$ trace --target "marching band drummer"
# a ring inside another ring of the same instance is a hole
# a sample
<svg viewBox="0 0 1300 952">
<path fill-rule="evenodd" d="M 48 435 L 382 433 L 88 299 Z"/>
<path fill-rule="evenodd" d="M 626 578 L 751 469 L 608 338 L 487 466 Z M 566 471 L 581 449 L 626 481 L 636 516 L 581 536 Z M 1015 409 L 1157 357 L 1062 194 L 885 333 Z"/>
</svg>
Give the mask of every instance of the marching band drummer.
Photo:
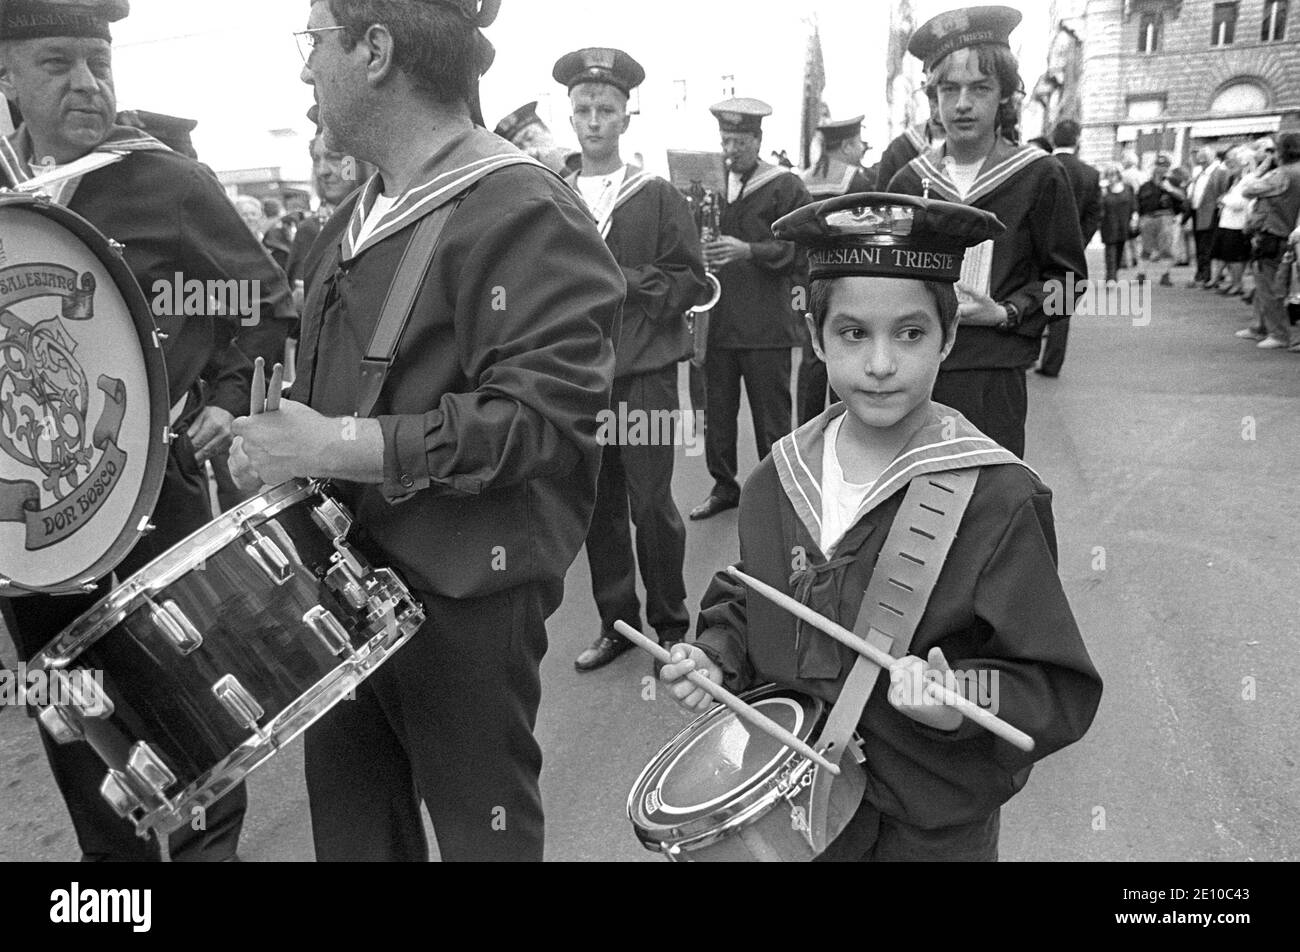
<svg viewBox="0 0 1300 952">
<path fill-rule="evenodd" d="M 629 284 L 618 345 L 612 405 L 616 419 L 674 419 L 679 406 L 676 365 L 693 350 L 684 313 L 707 292 L 699 240 L 687 201 L 669 182 L 624 164 L 619 144 L 632 119 L 627 110 L 630 93 L 644 81 L 645 71 L 627 52 L 606 48 L 589 48 L 565 55 L 555 65 L 554 78 L 568 89 L 572 107 L 572 125 L 582 147 L 583 168 L 566 179 L 587 204 Z M 596 641 L 574 661 L 579 672 L 599 669 L 633 646 L 612 628 L 620 620 L 640 630 L 641 609 L 636 586 L 638 562 L 646 593 L 646 618 L 665 647 L 685 639 L 690 625 L 683 571 L 687 532 L 672 494 L 675 446 L 653 435 L 635 446 L 615 441 L 604 446 L 595 511 L 585 544 L 601 626 Z M 636 529 L 635 548 L 629 519 Z"/>
<path fill-rule="evenodd" d="M 577 195 L 552 173 L 482 127 L 477 107 L 479 79 L 495 52 L 480 29 L 493 21 L 498 4 L 490 0 L 316 0 L 310 5 L 303 81 L 313 87 L 326 147 L 374 163 L 381 171 L 339 209 L 317 240 L 322 256 L 309 279 L 296 383 L 279 410 L 237 421 L 231 471 L 248 483 L 275 484 L 295 476 L 333 478 L 355 518 L 353 534 L 374 563 L 397 569 L 426 609 L 428 622 L 397 654 L 306 733 L 306 773 L 314 843 L 318 860 L 423 861 L 429 857 L 420 805 L 427 805 L 443 860 L 542 860 L 544 843 L 540 748 L 533 734 L 541 693 L 539 665 L 548 645 L 545 621 L 561 603 L 565 573 L 582 546 L 593 508 L 600 457 L 596 417 L 609 408 L 615 368 L 614 341 L 627 282 Z M 382 387 L 361 366 L 391 288 L 409 281 L 415 303 Z M 441 222 L 440 237 L 403 266 L 404 257 Z"/>
<path fill-rule="evenodd" d="M 936 375 L 958 336 L 956 283 L 966 249 L 1002 232 L 995 216 L 962 206 L 881 192 L 836 198 L 800 210 L 775 224 L 775 235 L 810 249 L 812 289 L 808 326 L 841 402 L 781 441 L 746 484 L 738 517 L 742 569 L 852 630 L 866 591 L 912 479 L 980 466 L 971 499 L 901 665 L 876 677 L 858 725 L 868 780 L 863 805 L 823 858 L 841 860 L 996 860 L 1000 806 L 1024 785 L 1034 761 L 1081 738 L 1100 703 L 1101 681 L 1086 650 L 1058 576 L 1051 494 L 1034 473 L 954 411 L 931 401 Z M 693 669 L 735 691 L 771 681 L 834 702 L 858 656 L 747 589 L 720 572 L 703 598 L 697 642 L 677 646 L 661 675 L 681 705 L 701 711 L 710 698 L 683 677 Z M 975 673 L 992 697 L 972 698 L 1036 739 L 1035 753 L 1027 754 L 964 721 L 954 708 L 923 701 L 915 689 L 921 679 L 951 681 L 949 669 Z"/>
<path fill-rule="evenodd" d="M 149 298 L 157 280 L 174 283 L 179 272 L 186 281 L 259 280 L 262 292 L 255 317 L 266 328 L 291 315 L 284 276 L 245 227 L 211 172 L 137 129 L 116 125 L 110 25 L 128 15 L 128 0 L 0 0 L 0 90 L 21 109 L 25 121 L 13 136 L 0 142 L 0 185 L 13 186 L 94 152 L 121 153 L 118 161 L 53 188 L 53 199 L 87 219 L 109 238 L 124 243 L 127 265 Z M 227 451 L 233 417 L 247 411 L 252 370 L 239 348 L 241 315 L 160 317 L 176 440 L 172 445 L 159 501 L 151 519 L 158 528 L 142 539 L 116 570 L 117 579 L 125 579 L 212 520 L 200 463 Z M 42 739 L 86 860 L 159 860 L 157 842 L 138 838 L 131 824 L 116 815 L 98 793 L 106 768 L 86 743 L 58 746 L 42 731 Z M 9 628 L 24 658 L 30 658 L 112 589 L 107 579 L 91 594 L 56 598 L 37 595 L 0 602 Z M 205 830 L 183 829 L 169 839 L 173 860 L 234 860 L 246 801 L 242 788 L 209 808 Z M 214 368 L 205 406 L 199 380 L 210 363 Z"/>
</svg>

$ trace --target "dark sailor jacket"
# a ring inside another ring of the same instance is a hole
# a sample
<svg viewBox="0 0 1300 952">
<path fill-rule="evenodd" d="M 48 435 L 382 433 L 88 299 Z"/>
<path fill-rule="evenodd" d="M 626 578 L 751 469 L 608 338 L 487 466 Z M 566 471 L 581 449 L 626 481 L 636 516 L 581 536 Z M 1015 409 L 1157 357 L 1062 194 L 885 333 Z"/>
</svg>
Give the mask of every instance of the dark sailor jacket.
<svg viewBox="0 0 1300 952">
<path fill-rule="evenodd" d="M 946 470 L 981 467 L 973 496 L 909 651 L 922 659 L 939 646 L 954 670 L 987 672 L 986 682 L 995 688 L 998 716 L 1029 733 L 1038 746 L 1028 755 L 966 721 L 952 733 L 930 729 L 901 714 L 886 700 L 890 677 L 883 671 L 860 722 L 868 781 L 866 799 L 888 816 L 928 829 L 980 821 L 1024 786 L 1034 761 L 1079 739 L 1089 727 L 1100 699 L 1101 680 L 1089 658 L 1059 578 L 1050 492 L 1029 468 L 973 427 L 958 412 L 936 404 L 929 421 L 878 479 L 853 524 L 829 558 L 820 549 L 823 435 L 827 424 L 846 411 L 841 403 L 779 442 L 743 488 L 739 518 L 741 569 L 851 629 L 881 550 L 912 478 Z M 723 668 L 726 686 L 737 691 L 773 681 L 834 703 L 857 657 L 851 651 L 719 572 L 703 598 L 697 643 Z"/>
</svg>

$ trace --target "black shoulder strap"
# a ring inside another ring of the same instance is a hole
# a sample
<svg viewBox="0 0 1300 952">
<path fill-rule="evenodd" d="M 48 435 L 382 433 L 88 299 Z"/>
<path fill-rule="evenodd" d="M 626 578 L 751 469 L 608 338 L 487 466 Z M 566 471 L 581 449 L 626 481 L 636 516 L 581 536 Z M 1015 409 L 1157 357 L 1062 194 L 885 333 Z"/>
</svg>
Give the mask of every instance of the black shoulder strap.
<svg viewBox="0 0 1300 952">
<path fill-rule="evenodd" d="M 445 226 L 460 203 L 460 198 L 447 203 L 425 216 L 419 223 L 398 267 L 381 310 L 380 316 L 362 361 L 356 412 L 360 418 L 368 418 L 376 407 L 402 338 L 410 321 L 418 295 L 431 269 Z"/>
</svg>

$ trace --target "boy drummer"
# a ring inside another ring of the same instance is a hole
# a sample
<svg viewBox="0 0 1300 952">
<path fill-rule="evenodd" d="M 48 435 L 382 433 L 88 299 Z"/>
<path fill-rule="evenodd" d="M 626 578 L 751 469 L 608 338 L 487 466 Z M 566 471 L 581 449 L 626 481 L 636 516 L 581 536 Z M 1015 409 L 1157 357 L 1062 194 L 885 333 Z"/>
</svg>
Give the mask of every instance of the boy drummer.
<svg viewBox="0 0 1300 952">
<path fill-rule="evenodd" d="M 847 860 L 996 860 L 1000 806 L 1025 784 L 1033 761 L 1080 739 L 1092 721 L 1102 691 L 1057 574 L 1051 494 L 1034 473 L 955 411 L 933 402 L 930 395 L 941 363 L 955 345 L 958 306 L 954 289 L 966 249 L 998 235 L 1003 227 L 994 215 L 966 206 L 897 195 L 864 192 L 806 207 L 775 223 L 775 236 L 809 247 L 813 286 L 809 330 L 841 402 L 781 441 L 750 479 L 742 495 L 739 525 L 742 569 L 852 629 L 870 578 L 913 478 L 979 467 L 970 501 L 910 644 L 893 653 L 907 657 L 869 695 L 858 724 L 868 781 L 862 807 L 823 858 Z M 704 711 L 712 701 L 683 677 L 692 669 L 737 691 L 772 681 L 835 702 L 858 656 L 719 573 L 704 597 L 696 643 L 677 645 L 661 676 L 683 707 Z M 967 695 L 1036 739 L 1035 753 L 1024 754 L 917 691 L 922 678 L 965 687 Z"/>
</svg>

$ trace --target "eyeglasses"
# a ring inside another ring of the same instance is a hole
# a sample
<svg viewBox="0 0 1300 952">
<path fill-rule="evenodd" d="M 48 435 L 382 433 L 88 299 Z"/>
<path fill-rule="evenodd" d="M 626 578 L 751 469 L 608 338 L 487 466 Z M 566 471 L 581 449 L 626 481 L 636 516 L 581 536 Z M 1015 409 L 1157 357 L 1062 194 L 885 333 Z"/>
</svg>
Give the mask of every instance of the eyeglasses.
<svg viewBox="0 0 1300 952">
<path fill-rule="evenodd" d="M 304 63 L 308 62 L 317 45 L 320 34 L 348 29 L 342 25 L 333 27 L 309 29 L 297 32 L 293 34 Z"/>
</svg>

